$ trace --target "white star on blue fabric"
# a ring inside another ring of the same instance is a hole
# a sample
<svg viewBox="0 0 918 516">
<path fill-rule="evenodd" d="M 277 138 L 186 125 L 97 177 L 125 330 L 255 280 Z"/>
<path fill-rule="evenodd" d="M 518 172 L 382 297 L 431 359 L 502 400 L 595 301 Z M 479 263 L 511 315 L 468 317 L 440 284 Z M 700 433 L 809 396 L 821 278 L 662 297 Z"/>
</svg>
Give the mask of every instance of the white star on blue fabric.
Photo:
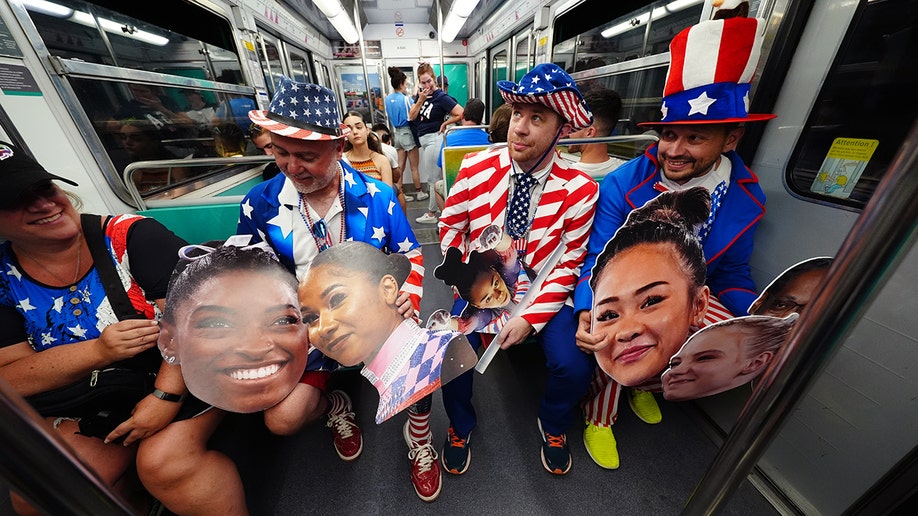
<svg viewBox="0 0 918 516">
<path fill-rule="evenodd" d="M 373 227 L 373 234 L 371 238 L 374 239 L 378 240 L 381 242 L 385 239 L 386 235 L 385 231 L 383 227 Z"/>
<path fill-rule="evenodd" d="M 85 337 L 87 331 L 84 329 L 79 325 L 75 326 L 77 327 L 68 327 L 68 330 L 74 335 L 81 338 Z"/>
<path fill-rule="evenodd" d="M 289 236 L 292 231 L 292 209 L 286 205 L 282 205 L 279 209 L 277 215 L 267 221 L 267 224 L 273 225 L 281 229 L 282 235 L 285 239 Z M 281 209 L 285 209 L 289 213 L 281 213 Z"/>
<path fill-rule="evenodd" d="M 17 307 L 21 309 L 24 313 L 25 312 L 36 309 L 36 307 L 30 304 L 30 298 L 26 298 L 21 300 L 20 301 L 17 305 Z"/>
<path fill-rule="evenodd" d="M 284 102 L 283 98 L 279 98 L 281 99 L 278 99 L 278 105 L 279 107 L 283 107 L 285 106 L 285 102 Z"/>
<path fill-rule="evenodd" d="M 251 204 L 249 199 L 246 199 L 244 203 L 241 206 L 242 209 L 245 217 L 249 219 L 251 219 L 251 215 L 253 211 L 253 208 Z"/>
<path fill-rule="evenodd" d="M 310 98 L 311 97 L 305 96 L 304 95 L 304 99 L 307 104 L 311 104 L 312 102 Z"/>
<path fill-rule="evenodd" d="M 41 342 L 42 346 L 47 346 L 58 340 L 54 337 L 49 333 L 42 333 L 41 336 Z"/>
<path fill-rule="evenodd" d="M 290 101 L 291 104 L 296 105 L 298 104 L 297 98 L 296 97 L 292 97 Z"/>
<path fill-rule="evenodd" d="M 389 207 L 388 205 L 387 211 L 389 215 L 392 215 L 393 213 L 393 209 L 396 204 L 395 202 L 390 200 Z"/>
<path fill-rule="evenodd" d="M 705 91 L 695 99 L 688 101 L 691 107 L 688 115 L 699 113 L 707 116 L 708 108 L 718 99 L 713 99 L 707 96 Z"/>
<path fill-rule="evenodd" d="M 364 217 L 366 219 L 368 218 L 368 214 L 369 208 L 367 207 L 358 207 L 358 212 L 360 212 Z"/>
<path fill-rule="evenodd" d="M 537 84 L 539 82 L 540 78 L 539 76 L 535 76 L 533 77 L 532 78 L 532 82 Z"/>
<path fill-rule="evenodd" d="M 378 186 L 374 183 L 371 182 L 367 184 L 367 190 L 371 197 L 375 197 L 375 194 L 381 191 Z"/>
<path fill-rule="evenodd" d="M 55 297 L 53 304 L 52 309 L 59 313 L 61 313 L 64 303 L 63 297 L 57 297 L 56 299 Z"/>
<path fill-rule="evenodd" d="M 747 91 L 743 98 L 744 107 L 747 113 L 749 112 L 750 106 L 749 92 Z"/>
<path fill-rule="evenodd" d="M 666 119 L 668 111 L 668 107 L 667 107 L 665 102 L 664 101 L 661 107 L 662 119 Z"/>
<path fill-rule="evenodd" d="M 348 184 L 350 187 L 354 187 L 356 184 L 356 182 L 353 175 L 354 174 L 347 170 L 344 174 L 344 179 Z"/>
<path fill-rule="evenodd" d="M 399 251 L 401 253 L 405 253 L 411 250 L 413 245 L 413 244 L 407 236 L 406 236 L 404 241 L 398 243 Z"/>
<path fill-rule="evenodd" d="M 298 91 L 298 85 L 296 83 L 292 83 L 290 88 L 291 88 L 292 91 Z"/>
<path fill-rule="evenodd" d="M 20 271 L 14 265 L 10 264 L 8 272 L 6 274 L 10 276 L 14 276 L 17 280 L 21 281 L 22 276 Z"/>
</svg>

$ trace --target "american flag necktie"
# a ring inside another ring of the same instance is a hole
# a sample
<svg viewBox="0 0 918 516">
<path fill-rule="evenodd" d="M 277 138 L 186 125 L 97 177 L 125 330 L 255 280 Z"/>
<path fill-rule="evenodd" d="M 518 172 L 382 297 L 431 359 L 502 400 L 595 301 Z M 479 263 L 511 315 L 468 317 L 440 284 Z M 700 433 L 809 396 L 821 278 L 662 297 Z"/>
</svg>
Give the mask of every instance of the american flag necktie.
<svg viewBox="0 0 918 516">
<path fill-rule="evenodd" d="M 716 216 L 716 214 L 721 204 L 728 187 L 726 181 L 721 181 L 711 194 L 711 213 L 699 231 L 698 237 L 700 242 L 704 244 L 712 226 Z"/>
<path fill-rule="evenodd" d="M 532 187 L 536 184 L 536 179 L 529 173 L 515 174 L 516 185 L 510 203 L 506 224 L 507 233 L 514 239 L 519 239 L 525 234 L 529 227 L 530 222 L 529 217 Z"/>
</svg>

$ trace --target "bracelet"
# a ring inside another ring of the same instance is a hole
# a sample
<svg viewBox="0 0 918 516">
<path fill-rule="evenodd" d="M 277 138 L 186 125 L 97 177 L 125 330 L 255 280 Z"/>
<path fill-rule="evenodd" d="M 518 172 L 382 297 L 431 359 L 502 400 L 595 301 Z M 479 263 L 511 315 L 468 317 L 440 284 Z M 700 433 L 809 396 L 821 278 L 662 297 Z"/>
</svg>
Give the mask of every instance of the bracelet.
<svg viewBox="0 0 918 516">
<path fill-rule="evenodd" d="M 186 395 L 181 395 L 169 393 L 163 391 L 157 388 L 155 388 L 152 395 L 162 400 L 172 402 L 181 402 L 185 400 Z"/>
</svg>

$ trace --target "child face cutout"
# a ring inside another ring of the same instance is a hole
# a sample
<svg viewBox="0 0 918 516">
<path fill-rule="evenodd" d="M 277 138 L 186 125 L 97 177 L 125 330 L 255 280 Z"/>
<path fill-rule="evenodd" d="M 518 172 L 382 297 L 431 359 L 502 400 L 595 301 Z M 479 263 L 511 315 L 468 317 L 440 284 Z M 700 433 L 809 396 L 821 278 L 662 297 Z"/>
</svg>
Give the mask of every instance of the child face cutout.
<svg viewBox="0 0 918 516">
<path fill-rule="evenodd" d="M 609 344 L 596 354 L 597 361 L 603 370 L 622 385 L 634 386 L 654 377 L 664 369 L 672 356 L 684 342 L 691 326 L 699 324 L 707 308 L 708 290 L 705 286 L 695 293 L 690 281 L 676 257 L 675 247 L 671 244 L 640 244 L 618 254 L 603 270 L 594 290 L 592 334 L 603 335 Z"/>
<path fill-rule="evenodd" d="M 738 324 L 722 328 L 714 328 L 699 333 L 692 337 L 670 361 L 670 367 L 662 375 L 665 399 L 672 401 L 689 400 L 711 395 L 731 389 L 750 381 L 750 360 L 745 359 L 744 340 L 746 335 Z"/>
<path fill-rule="evenodd" d="M 476 280 L 470 290 L 472 299 L 468 301 L 474 306 L 480 308 L 498 308 L 506 306 L 510 302 L 511 294 L 505 282 L 498 272 L 492 269 L 488 269 L 477 276 Z"/>
<path fill-rule="evenodd" d="M 175 315 L 175 328 L 168 328 L 172 346 L 182 368 L 183 377 L 190 392 L 205 402 L 230 411 L 246 413 L 265 409 L 278 403 L 292 391 L 306 367 L 308 344 L 305 328 L 301 323 L 299 305 L 292 286 L 271 274 L 249 271 L 234 271 L 228 274 L 220 274 L 204 282 L 191 299 L 185 300 Z"/>
<path fill-rule="evenodd" d="M 393 330 L 401 321 L 395 302 L 398 292 L 397 281 L 388 274 L 375 283 L 365 274 L 336 266 L 321 266 L 310 269 L 299 288 L 299 296 L 304 322 L 308 329 L 310 343 L 326 355 L 346 366 L 353 366 L 372 359 Z"/>
</svg>

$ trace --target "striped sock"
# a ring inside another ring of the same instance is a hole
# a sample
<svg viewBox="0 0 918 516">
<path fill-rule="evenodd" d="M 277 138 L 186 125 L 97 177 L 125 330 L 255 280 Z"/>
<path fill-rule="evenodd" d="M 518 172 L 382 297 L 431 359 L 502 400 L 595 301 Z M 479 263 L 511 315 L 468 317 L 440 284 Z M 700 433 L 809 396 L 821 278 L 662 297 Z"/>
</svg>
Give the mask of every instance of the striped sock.
<svg viewBox="0 0 918 516">
<path fill-rule="evenodd" d="M 429 422 L 431 410 L 430 396 L 428 396 L 408 409 L 409 424 L 409 438 L 413 441 L 419 443 L 432 442 L 432 435 Z"/>
<path fill-rule="evenodd" d="M 352 411 L 351 402 L 347 394 L 339 390 L 335 390 L 328 394 L 329 407 L 328 410 L 328 415 L 338 415 Z"/>
</svg>

